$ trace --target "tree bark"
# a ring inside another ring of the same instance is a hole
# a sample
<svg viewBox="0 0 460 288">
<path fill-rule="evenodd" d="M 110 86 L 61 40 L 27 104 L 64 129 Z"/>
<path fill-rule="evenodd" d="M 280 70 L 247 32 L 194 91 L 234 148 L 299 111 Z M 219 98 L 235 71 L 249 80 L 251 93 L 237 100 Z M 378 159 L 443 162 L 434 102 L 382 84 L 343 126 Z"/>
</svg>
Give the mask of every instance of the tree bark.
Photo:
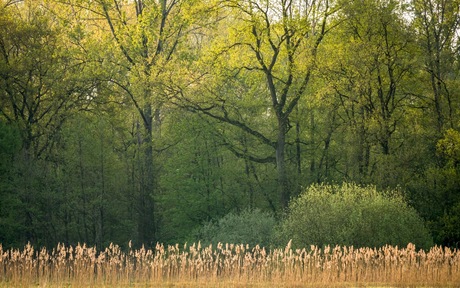
<svg viewBox="0 0 460 288">
<path fill-rule="evenodd" d="M 155 244 L 157 240 L 157 236 L 156 234 L 157 230 L 155 218 L 155 203 L 154 199 L 155 195 L 155 185 L 153 145 L 153 118 L 151 105 L 148 102 L 143 109 L 144 119 L 144 134 L 145 132 L 143 143 L 144 163 L 141 182 L 142 184 L 140 191 L 139 200 L 138 227 L 138 239 L 140 243 L 147 245 Z M 148 94 L 147 90 L 145 93 Z"/>
<path fill-rule="evenodd" d="M 286 169 L 285 157 L 285 153 L 287 121 L 284 117 L 278 117 L 278 131 L 276 151 L 276 164 L 278 175 L 278 190 L 283 208 L 285 208 L 288 206 L 290 198 L 289 183 L 287 174 Z"/>
</svg>

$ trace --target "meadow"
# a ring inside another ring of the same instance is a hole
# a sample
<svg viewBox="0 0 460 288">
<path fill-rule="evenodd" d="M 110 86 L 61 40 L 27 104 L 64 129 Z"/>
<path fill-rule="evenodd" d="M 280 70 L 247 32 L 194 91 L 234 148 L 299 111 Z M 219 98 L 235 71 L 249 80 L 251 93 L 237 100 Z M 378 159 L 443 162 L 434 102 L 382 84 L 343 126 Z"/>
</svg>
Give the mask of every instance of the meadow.
<svg viewBox="0 0 460 288">
<path fill-rule="evenodd" d="M 403 248 L 388 246 L 377 248 L 332 247 L 328 246 L 322 248 L 314 246 L 302 249 L 294 249 L 288 244 L 285 248 L 268 250 L 260 246 L 251 247 L 241 244 L 220 244 L 202 247 L 200 243 L 191 245 L 172 245 L 166 246 L 159 244 L 153 249 L 123 249 L 113 244 L 102 250 L 84 245 L 66 246 L 61 244 L 50 250 L 43 248 L 36 250 L 30 244 L 21 249 L 3 249 L 0 244 L 0 287 L 269 287 L 458 287 L 460 283 L 460 250 L 435 246 L 428 251 L 418 250 L 411 244 Z"/>
</svg>

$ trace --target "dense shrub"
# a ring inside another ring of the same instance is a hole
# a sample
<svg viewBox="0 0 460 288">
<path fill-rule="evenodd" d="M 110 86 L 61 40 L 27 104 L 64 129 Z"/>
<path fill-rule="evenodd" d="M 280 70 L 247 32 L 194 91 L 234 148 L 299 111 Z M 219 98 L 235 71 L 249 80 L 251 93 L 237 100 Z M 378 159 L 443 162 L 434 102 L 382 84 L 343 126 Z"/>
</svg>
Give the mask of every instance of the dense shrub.
<svg viewBox="0 0 460 288">
<path fill-rule="evenodd" d="M 258 245 L 263 246 L 268 246 L 271 242 L 276 221 L 273 215 L 267 212 L 263 212 L 257 209 L 253 210 L 245 210 L 238 214 L 236 213 L 229 213 L 217 221 L 207 223 L 200 228 L 195 238 L 199 238 L 205 244 L 211 243 L 216 244 L 219 242 L 226 243 L 239 243 L 248 244 L 252 246 Z"/>
<path fill-rule="evenodd" d="M 363 187 L 352 184 L 345 184 L 341 185 L 314 185 L 309 188 L 295 200 L 291 201 L 287 214 L 281 223 L 277 232 L 277 237 L 280 244 L 292 239 L 293 245 L 305 247 L 311 244 L 318 245 L 353 245 L 357 247 L 380 247 L 386 244 L 404 246 L 411 242 L 420 248 L 429 248 L 433 243 L 430 235 L 421 218 L 412 207 L 408 206 L 401 196 L 396 191 L 378 192 L 374 186 Z"/>
</svg>

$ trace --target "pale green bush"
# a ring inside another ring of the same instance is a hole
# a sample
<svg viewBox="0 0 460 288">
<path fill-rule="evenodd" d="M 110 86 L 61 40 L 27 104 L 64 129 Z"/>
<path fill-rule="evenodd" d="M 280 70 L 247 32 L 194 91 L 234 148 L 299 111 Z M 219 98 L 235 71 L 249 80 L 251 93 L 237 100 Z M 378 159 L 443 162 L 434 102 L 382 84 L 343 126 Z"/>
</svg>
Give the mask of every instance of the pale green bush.
<svg viewBox="0 0 460 288">
<path fill-rule="evenodd" d="M 205 244 L 211 243 L 216 244 L 219 242 L 224 243 L 239 243 L 248 244 L 252 247 L 256 245 L 265 246 L 269 246 L 271 243 L 274 230 L 276 223 L 274 216 L 267 212 L 256 209 L 254 210 L 245 210 L 238 214 L 236 213 L 229 213 L 217 221 L 207 223 L 201 227 L 195 237 L 202 241 Z"/>
<path fill-rule="evenodd" d="M 412 207 L 408 206 L 397 191 L 378 192 L 375 187 L 369 186 L 363 187 L 352 184 L 344 184 L 342 185 L 313 185 L 297 198 L 290 202 L 288 211 L 277 231 L 277 238 L 281 245 L 292 238 L 294 246 L 301 247 L 307 247 L 311 244 L 320 246 L 327 245 L 353 245 L 357 247 L 380 247 L 387 244 L 405 246 L 409 243 L 413 243 L 420 248 L 430 248 L 434 243 L 422 219 Z"/>
</svg>

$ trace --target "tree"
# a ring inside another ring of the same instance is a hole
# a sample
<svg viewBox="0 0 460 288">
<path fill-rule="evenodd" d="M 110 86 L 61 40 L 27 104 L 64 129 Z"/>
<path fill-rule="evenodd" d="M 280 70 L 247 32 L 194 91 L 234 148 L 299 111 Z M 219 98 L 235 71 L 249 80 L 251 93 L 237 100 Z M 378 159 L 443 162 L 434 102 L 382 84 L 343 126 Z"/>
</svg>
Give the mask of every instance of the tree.
<svg viewBox="0 0 460 288">
<path fill-rule="evenodd" d="M 387 173 L 393 170 L 388 167 L 394 164 L 393 157 L 405 147 L 407 128 L 406 120 L 409 115 L 408 111 L 415 99 L 411 92 L 415 61 L 413 55 L 415 50 L 414 39 L 410 33 L 409 24 L 402 18 L 406 7 L 395 1 L 368 1 L 364 3 L 351 3 L 343 7 L 341 14 L 343 24 L 335 30 L 334 38 L 326 44 L 328 48 L 320 57 L 323 65 L 321 71 L 322 79 L 327 82 L 325 90 L 325 97 L 333 97 L 332 104 L 336 112 L 336 117 L 342 121 L 340 131 L 346 137 L 341 141 L 347 141 L 350 148 L 347 152 L 351 166 L 347 164 L 342 168 L 346 175 L 355 181 L 376 183 L 385 186 L 398 184 L 384 181 L 391 178 Z M 338 57 L 328 57 L 334 50 Z M 372 179 L 374 175 L 380 177 L 382 181 Z"/>
<path fill-rule="evenodd" d="M 164 226 L 162 230 L 162 238 L 169 239 L 175 243 L 188 240 L 192 230 L 203 223 L 222 216 L 227 211 L 231 197 L 238 201 L 241 196 L 241 187 L 237 187 L 229 193 L 229 187 L 233 185 L 227 182 L 232 176 L 228 166 L 236 163 L 228 163 L 228 153 L 220 143 L 219 139 L 212 133 L 212 125 L 203 121 L 195 114 L 185 114 L 180 110 L 176 110 L 163 124 L 166 131 L 163 137 L 169 137 L 171 142 L 176 144 L 161 152 L 161 157 L 164 169 L 168 176 L 161 179 L 162 193 L 160 200 Z M 237 205 L 235 200 L 232 205 Z"/>
<path fill-rule="evenodd" d="M 134 201 L 130 195 L 132 188 L 129 183 L 131 173 L 129 173 L 130 163 L 125 163 L 123 158 L 131 156 L 124 149 L 123 136 L 124 130 L 119 127 L 120 123 L 114 121 L 114 116 L 101 110 L 96 113 L 82 113 L 73 117 L 67 121 L 63 128 L 60 144 L 56 149 L 56 153 L 60 154 L 62 159 L 57 167 L 59 183 L 58 188 L 60 195 L 54 209 L 57 216 L 56 227 L 58 235 L 56 240 L 66 243 L 80 243 L 95 244 L 102 248 L 111 242 L 125 244 L 130 240 L 137 240 L 132 238 L 135 228 L 136 218 L 132 209 Z"/>
<path fill-rule="evenodd" d="M 7 124 L 0 120 L 0 200 L 0 243 L 4 243 L 5 246 L 20 244 L 18 243 L 21 238 L 21 225 L 17 220 L 18 211 L 17 210 L 20 206 L 16 192 L 14 188 L 15 184 L 12 180 L 17 172 L 11 167 L 14 167 L 14 162 L 20 151 L 21 143 L 20 131 L 11 124 Z"/>
<path fill-rule="evenodd" d="M 163 99 L 162 78 L 166 77 L 169 63 L 175 61 L 177 52 L 195 16 L 193 13 L 201 6 L 189 1 L 174 0 L 168 1 L 141 0 L 129 1 L 121 0 L 109 1 L 105 0 L 89 1 L 65 1 L 73 10 L 85 11 L 93 16 L 93 24 L 100 29 L 96 35 L 92 35 L 106 40 L 108 51 L 103 51 L 99 56 L 102 64 L 101 68 L 109 71 L 102 81 L 109 84 L 114 95 L 124 95 L 117 101 L 126 103 L 125 98 L 134 106 L 138 116 L 138 125 L 143 128 L 138 130 L 138 144 L 142 149 L 141 183 L 136 197 L 138 201 L 137 208 L 138 213 L 137 230 L 139 242 L 147 245 L 157 242 L 158 222 L 156 210 L 156 200 L 158 193 L 158 169 L 154 154 L 154 137 L 159 137 L 161 124 Z M 77 21 L 88 21 L 81 18 Z"/>
<path fill-rule="evenodd" d="M 435 119 L 438 136 L 443 132 L 445 128 L 454 128 L 454 109 L 456 101 L 452 90 L 454 85 L 452 81 L 458 77 L 458 70 L 454 66 L 456 62 L 455 55 L 459 48 L 457 31 L 460 24 L 460 3 L 456 1 L 422 0 L 413 0 L 415 18 L 414 22 L 419 38 L 419 43 L 424 59 L 424 72 L 427 79 L 426 83 L 430 83 L 430 87 L 423 91 L 421 96 L 425 99 L 430 107 L 434 106 Z M 430 96 L 426 94 L 431 90 Z"/>
<path fill-rule="evenodd" d="M 63 41 L 64 37 L 58 24 L 49 13 L 44 12 L 44 8 L 36 1 L 26 1 L 16 4 L 9 2 L 0 9 L 1 32 L 0 47 L 0 67 L 1 95 L 0 118 L 10 123 L 16 123 L 22 132 L 24 150 L 28 157 L 37 158 L 43 158 L 54 142 L 54 135 L 59 129 L 71 110 L 88 102 L 87 96 L 93 87 L 92 83 L 79 81 L 77 76 L 83 67 L 67 52 Z"/>
<path fill-rule="evenodd" d="M 422 129 L 420 140 L 424 142 L 426 152 L 424 156 L 426 160 L 424 168 L 407 185 L 420 212 L 429 223 L 436 243 L 447 245 L 456 245 L 458 238 L 454 228 L 458 214 L 458 173 L 455 162 L 455 152 L 451 154 L 456 146 L 456 134 L 458 129 L 459 117 L 456 108 L 458 104 L 458 75 L 459 70 L 458 61 L 458 30 L 460 22 L 459 1 L 416 0 L 411 2 L 414 8 L 412 27 L 416 31 L 419 57 L 420 57 L 418 89 L 414 89 L 418 102 L 421 117 Z"/>
<path fill-rule="evenodd" d="M 48 218 L 53 196 L 51 191 L 55 186 L 52 168 L 56 160 L 53 153 L 53 148 L 58 141 L 59 132 L 66 119 L 76 111 L 91 101 L 88 97 L 93 87 L 93 83 L 82 77 L 85 68 L 66 47 L 66 36 L 62 31 L 58 21 L 53 17 L 45 3 L 37 1 L 2 1 L 0 11 L 0 120 L 18 128 L 21 136 L 21 152 L 15 158 L 15 174 L 10 177 L 14 182 L 17 212 L 16 218 L 21 227 L 20 240 L 35 242 L 52 229 Z"/>
<path fill-rule="evenodd" d="M 200 73 L 199 83 L 206 85 L 204 90 L 195 93 L 210 95 L 205 99 L 188 94 L 184 90 L 180 91 L 182 105 L 211 117 L 243 131 L 262 145 L 271 150 L 268 155 L 253 154 L 229 143 L 229 148 L 238 156 L 262 163 L 272 162 L 276 164 L 279 199 L 282 207 L 286 207 L 290 198 L 291 189 L 286 164 L 286 155 L 287 135 L 291 127 L 291 118 L 300 99 L 305 97 L 315 65 L 317 52 L 324 37 L 332 26 L 330 20 L 336 9 L 329 0 L 321 1 L 222 1 L 221 15 L 223 19 L 221 23 L 227 32 L 221 33 L 209 45 L 210 49 L 204 53 L 203 60 L 213 66 L 207 67 L 209 74 Z M 243 107 L 242 101 L 250 101 L 249 97 L 258 102 L 259 118 L 265 117 L 266 127 L 257 127 L 247 119 L 251 112 L 240 111 L 237 107 Z M 276 132 L 272 133 L 271 127 L 276 127 Z"/>
</svg>

